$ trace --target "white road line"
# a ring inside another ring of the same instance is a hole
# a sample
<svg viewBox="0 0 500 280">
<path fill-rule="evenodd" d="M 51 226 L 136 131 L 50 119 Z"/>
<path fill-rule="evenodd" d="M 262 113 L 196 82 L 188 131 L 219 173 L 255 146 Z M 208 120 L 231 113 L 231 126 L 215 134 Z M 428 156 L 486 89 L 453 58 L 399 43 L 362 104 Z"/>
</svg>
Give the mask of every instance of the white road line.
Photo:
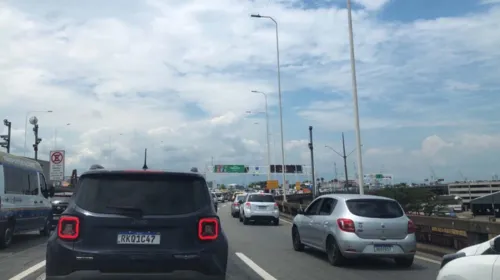
<svg viewBox="0 0 500 280">
<path fill-rule="evenodd" d="M 436 260 L 420 256 L 416 255 L 415 254 L 415 258 L 421 260 L 436 264 L 441 265 L 441 262 Z"/>
<path fill-rule="evenodd" d="M 46 275 L 44 272 L 43 274 L 37 277 L 36 280 L 45 280 L 46 279 Z"/>
<path fill-rule="evenodd" d="M 247 265 L 261 277 L 262 277 L 263 280 L 277 280 L 277 279 L 268 273 L 254 262 L 252 260 L 242 253 L 238 252 L 234 253 Z"/>
<path fill-rule="evenodd" d="M 288 220 L 282 219 L 281 219 L 280 217 L 280 221 L 284 222 L 291 225 L 293 223 L 289 221 Z"/>
<path fill-rule="evenodd" d="M 14 276 L 8 280 L 21 280 L 26 277 L 32 274 L 38 270 L 44 267 L 46 263 L 45 259 L 44 261 L 41 262 L 29 268 L 15 276 Z"/>
<path fill-rule="evenodd" d="M 415 258 L 421 260 L 432 263 L 440 265 L 441 263 L 441 262 L 437 260 L 424 257 L 417 255 L 415 255 Z M 288 224 L 292 224 L 293 223 L 289 221 L 284 219 L 279 219 L 283 222 L 284 222 Z"/>
</svg>

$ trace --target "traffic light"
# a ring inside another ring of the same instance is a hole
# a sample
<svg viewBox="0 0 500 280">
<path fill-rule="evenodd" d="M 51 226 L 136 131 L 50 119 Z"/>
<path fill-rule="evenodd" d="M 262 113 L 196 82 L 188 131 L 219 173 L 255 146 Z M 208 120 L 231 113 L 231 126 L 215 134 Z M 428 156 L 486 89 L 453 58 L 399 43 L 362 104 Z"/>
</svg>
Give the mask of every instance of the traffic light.
<svg viewBox="0 0 500 280">
<path fill-rule="evenodd" d="M 0 141 L 0 146 L 7 149 L 7 153 L 10 153 L 11 135 L 11 122 L 6 119 L 4 119 L 4 125 L 7 126 L 8 130 L 8 131 L 7 135 L 0 135 L 0 139 L 1 138 L 5 141 L 1 142 Z"/>
<path fill-rule="evenodd" d="M 244 167 L 244 172 L 247 173 L 249 172 L 249 167 L 247 166 Z"/>
</svg>

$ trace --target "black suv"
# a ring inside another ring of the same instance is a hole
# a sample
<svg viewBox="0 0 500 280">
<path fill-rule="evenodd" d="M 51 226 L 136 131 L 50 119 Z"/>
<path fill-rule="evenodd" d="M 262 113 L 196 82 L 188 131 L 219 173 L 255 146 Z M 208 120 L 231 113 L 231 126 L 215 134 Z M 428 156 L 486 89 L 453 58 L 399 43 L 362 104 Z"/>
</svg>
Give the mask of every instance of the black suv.
<svg viewBox="0 0 500 280">
<path fill-rule="evenodd" d="M 72 200 L 59 219 L 56 234 L 52 234 L 48 241 L 46 253 L 46 280 L 63 279 L 99 279 L 105 276 L 118 277 L 118 279 L 157 279 L 169 279 L 168 276 L 185 279 L 225 279 L 228 255 L 228 243 L 213 205 L 212 198 L 204 178 L 200 174 L 147 171 L 109 171 L 101 169 L 89 171 L 81 175 Z"/>
</svg>

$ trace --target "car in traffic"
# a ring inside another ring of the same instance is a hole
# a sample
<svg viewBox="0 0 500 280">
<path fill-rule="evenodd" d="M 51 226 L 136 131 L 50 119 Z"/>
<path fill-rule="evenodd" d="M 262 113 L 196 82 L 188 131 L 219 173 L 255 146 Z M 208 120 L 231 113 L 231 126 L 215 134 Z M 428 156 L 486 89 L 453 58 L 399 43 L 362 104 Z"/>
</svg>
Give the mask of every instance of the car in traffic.
<svg viewBox="0 0 500 280">
<path fill-rule="evenodd" d="M 244 201 L 246 198 L 246 194 L 240 194 L 235 197 L 231 206 L 231 215 L 234 219 L 235 218 L 239 217 L 240 211 L 240 201 Z"/>
<path fill-rule="evenodd" d="M 49 187 L 46 183 L 42 168 L 39 162 L 26 158 L 0 152 L 0 206 L 1 210 L 0 215 L 0 250 L 9 247 L 12 243 L 14 235 L 35 231 L 39 231 L 42 236 L 49 236 L 51 229 L 51 215 L 52 215 L 50 199 L 54 194 L 54 187 Z"/>
<path fill-rule="evenodd" d="M 218 199 L 215 193 L 211 193 L 212 198 L 214 207 L 216 212 L 218 211 Z"/>
<path fill-rule="evenodd" d="M 277 226 L 279 225 L 279 216 L 280 214 L 278 205 L 275 200 L 273 194 L 263 193 L 253 193 L 245 196 L 245 199 L 238 201 L 239 205 L 239 221 L 246 225 L 252 221 L 257 222 L 263 221 L 264 222 L 270 222 Z"/>
<path fill-rule="evenodd" d="M 474 249 L 462 251 L 467 247 L 456 253 L 445 255 L 442 261 L 441 268 L 436 279 L 439 280 L 455 279 L 468 280 L 474 280 L 479 279 L 484 280 L 496 280 L 500 274 L 500 235 L 490 240 L 482 243 Z M 483 250 L 485 244 L 489 247 Z"/>
<path fill-rule="evenodd" d="M 329 194 L 318 197 L 304 210 L 300 210 L 293 220 L 292 233 L 293 248 L 297 251 L 302 251 L 305 246 L 327 253 L 329 264 L 336 266 L 342 265 L 349 259 L 365 256 L 370 257 L 393 258 L 398 266 L 409 267 L 413 264 L 416 248 L 415 225 L 405 214 L 399 203 L 392 199 L 378 196 L 349 194 Z"/>
<path fill-rule="evenodd" d="M 213 200 L 203 176 L 197 173 L 184 173 L 157 171 L 113 171 L 100 169 L 87 171 L 80 176 L 71 201 L 59 220 L 56 233 L 51 235 L 47 243 L 45 272 L 46 280 L 63 279 L 99 279 L 104 276 L 109 277 L 130 277 L 137 279 L 156 277 L 182 277 L 182 279 L 226 279 L 226 272 L 228 256 L 228 241 L 213 206 Z"/>
<path fill-rule="evenodd" d="M 51 228 L 54 229 L 56 228 L 61 215 L 66 209 L 73 194 L 73 192 L 55 192 L 54 195 L 51 200 L 52 208 L 52 213 Z"/>
<path fill-rule="evenodd" d="M 231 200 L 234 201 L 238 195 L 244 195 L 247 193 L 243 192 L 236 192 L 231 196 Z"/>
</svg>

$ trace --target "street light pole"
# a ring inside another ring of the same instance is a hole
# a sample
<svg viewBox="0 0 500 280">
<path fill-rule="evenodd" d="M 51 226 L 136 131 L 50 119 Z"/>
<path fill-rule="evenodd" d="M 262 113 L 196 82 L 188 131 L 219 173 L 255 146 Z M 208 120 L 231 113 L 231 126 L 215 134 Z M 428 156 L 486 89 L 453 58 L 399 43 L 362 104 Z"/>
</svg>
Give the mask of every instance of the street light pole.
<svg viewBox="0 0 500 280">
<path fill-rule="evenodd" d="M 54 111 L 50 110 L 46 110 L 48 111 L 28 111 L 26 114 L 25 123 L 25 127 L 24 144 L 24 148 L 23 155 L 26 156 L 27 142 L 27 133 L 28 123 L 28 119 L 30 115 L 30 114 L 35 113 L 51 113 Z"/>
<path fill-rule="evenodd" d="M 348 174 L 347 163 L 347 159 L 353 152 L 357 150 L 357 148 L 353 149 L 349 154 L 346 154 L 345 146 L 345 142 L 344 133 L 342 133 L 342 144 L 343 152 L 342 154 L 338 152 L 330 146 L 326 145 L 324 146 L 327 148 L 331 150 L 341 157 L 343 158 L 344 167 L 345 177 L 345 184 L 344 189 L 346 185 L 347 187 L 348 185 Z M 336 171 L 336 165 L 335 167 L 335 173 Z"/>
<path fill-rule="evenodd" d="M 253 93 L 259 93 L 263 95 L 265 100 L 265 104 L 266 124 L 266 131 L 267 151 L 267 181 L 271 180 L 270 163 L 271 165 L 270 141 L 269 123 L 268 104 L 267 94 L 263 92 L 252 90 Z"/>
<path fill-rule="evenodd" d="M 360 128 L 359 113 L 358 103 L 357 86 L 356 76 L 355 59 L 354 49 L 353 34 L 352 20 L 351 9 L 351 1 L 347 0 L 348 20 L 349 31 L 350 49 L 351 70 L 352 78 L 353 100 L 354 105 L 355 125 L 356 132 L 357 152 L 358 176 L 359 193 L 364 195 L 364 187 L 363 172 L 362 157 Z"/>
<path fill-rule="evenodd" d="M 279 103 L 280 125 L 281 142 L 282 162 L 282 169 L 283 191 L 284 191 L 283 198 L 285 202 L 287 201 L 286 194 L 288 190 L 288 185 L 286 181 L 285 150 L 284 143 L 283 120 L 283 113 L 281 85 L 280 63 L 279 46 L 279 38 L 278 25 L 277 21 L 273 18 L 269 16 L 251 15 L 251 17 L 258 18 L 265 18 L 269 19 L 273 21 L 275 25 L 276 35 L 276 42 L 277 64 L 277 75 L 278 85 Z"/>
</svg>

